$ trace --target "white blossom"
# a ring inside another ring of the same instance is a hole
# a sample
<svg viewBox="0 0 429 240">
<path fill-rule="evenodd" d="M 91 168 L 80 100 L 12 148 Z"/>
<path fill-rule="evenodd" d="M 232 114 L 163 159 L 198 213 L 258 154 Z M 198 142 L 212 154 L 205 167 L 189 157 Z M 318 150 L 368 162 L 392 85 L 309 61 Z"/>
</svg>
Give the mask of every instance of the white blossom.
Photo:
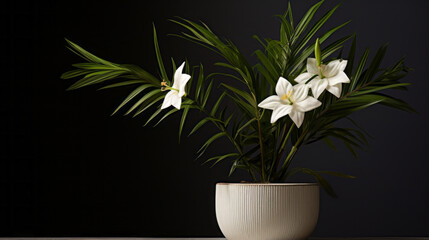
<svg viewBox="0 0 429 240">
<path fill-rule="evenodd" d="M 317 99 L 322 93 L 325 89 L 334 95 L 338 98 L 341 96 L 342 87 L 342 83 L 349 83 L 350 81 L 348 77 L 344 72 L 347 64 L 347 60 L 335 60 L 328 63 L 327 65 L 323 64 L 317 67 L 317 62 L 315 58 L 307 58 L 307 72 L 303 73 L 296 77 L 295 81 L 299 83 L 305 83 L 309 80 L 308 84 L 311 88 L 313 96 Z"/>
<path fill-rule="evenodd" d="M 182 98 L 186 93 L 185 94 L 185 89 L 186 83 L 190 80 L 191 76 L 187 74 L 182 73 L 185 63 L 186 62 L 183 62 L 180 67 L 176 70 L 174 75 L 173 86 L 171 87 L 166 86 L 166 89 L 170 89 L 170 90 L 166 95 L 163 102 L 161 109 L 164 109 L 170 107 L 168 106 L 173 106 L 178 109 L 180 109 L 182 100 Z"/>
<path fill-rule="evenodd" d="M 292 120 L 299 129 L 304 119 L 304 113 L 308 111 L 312 110 L 320 106 L 321 102 L 314 98 L 307 95 L 309 90 L 307 85 L 303 84 L 298 84 L 294 86 L 287 80 L 281 76 L 276 85 L 276 94 L 278 95 L 273 95 L 263 100 L 258 106 L 262 108 L 273 110 L 271 117 L 271 123 L 275 122 L 280 118 L 288 114 Z"/>
</svg>

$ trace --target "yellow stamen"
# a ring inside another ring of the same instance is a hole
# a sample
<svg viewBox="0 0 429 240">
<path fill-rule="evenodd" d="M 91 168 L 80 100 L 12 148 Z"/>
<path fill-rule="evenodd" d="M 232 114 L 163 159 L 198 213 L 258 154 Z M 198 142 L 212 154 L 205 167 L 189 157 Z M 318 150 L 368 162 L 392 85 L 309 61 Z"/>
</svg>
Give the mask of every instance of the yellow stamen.
<svg viewBox="0 0 429 240">
<path fill-rule="evenodd" d="M 289 90 L 287 94 L 286 92 L 281 98 L 283 100 L 289 99 L 291 96 L 291 90 Z"/>
<path fill-rule="evenodd" d="M 287 93 L 286 95 L 285 93 L 281 98 L 282 100 L 286 100 L 288 97 Z"/>
<path fill-rule="evenodd" d="M 282 95 L 281 100 L 288 100 L 290 105 L 294 104 L 293 103 L 291 97 L 292 94 L 291 91 L 288 91 L 288 93 L 284 93 L 286 94 Z"/>
</svg>

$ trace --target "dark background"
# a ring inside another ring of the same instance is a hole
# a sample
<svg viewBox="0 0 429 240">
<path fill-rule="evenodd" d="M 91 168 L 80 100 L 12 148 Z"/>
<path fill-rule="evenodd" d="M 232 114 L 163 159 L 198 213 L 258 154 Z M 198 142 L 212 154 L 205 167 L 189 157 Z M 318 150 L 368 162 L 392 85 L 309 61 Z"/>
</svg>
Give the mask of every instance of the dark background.
<svg viewBox="0 0 429 240">
<path fill-rule="evenodd" d="M 65 49 L 64 37 L 69 38 L 95 54 L 114 62 L 137 64 L 157 75 L 157 70 L 152 41 L 152 21 L 156 24 L 164 58 L 174 57 L 179 63 L 188 57 L 194 65 L 203 62 L 209 71 L 216 58 L 208 50 L 167 35 L 181 30 L 166 20 L 178 16 L 204 21 L 217 33 L 234 41 L 249 58 L 258 45 L 251 35 L 277 38 L 280 24 L 273 15 L 283 13 L 287 5 L 287 0 L 265 1 L 114 1 L 73 1 L 61 2 L 45 1 L 9 1 L 1 5 L 1 57 L 0 106 L 2 147 L 0 153 L 0 236 L 220 236 L 214 213 L 214 188 L 216 182 L 247 180 L 247 175 L 238 172 L 231 178 L 226 177 L 231 163 L 226 161 L 213 168 L 200 166 L 201 162 L 195 160 L 196 152 L 206 135 L 214 129 L 208 128 L 178 144 L 178 116 L 173 116 L 155 128 L 142 126 L 149 114 L 134 118 L 109 115 L 132 88 L 98 91 L 95 87 L 69 92 L 64 91 L 72 82 L 59 79 L 59 75 L 81 60 Z M 317 169 L 338 171 L 358 176 L 354 180 L 329 178 L 341 198 L 333 199 L 322 192 L 319 222 L 313 236 L 429 236 L 429 184 L 427 146 L 429 105 L 427 72 L 429 66 L 428 17 L 429 1 L 373 0 L 346 0 L 326 26 L 337 25 L 349 19 L 354 20 L 335 36 L 357 32 L 360 53 L 369 45 L 373 51 L 384 42 L 391 42 L 384 64 L 390 64 L 404 55 L 407 59 L 406 64 L 415 69 L 405 80 L 414 83 L 408 92 L 399 92 L 394 94 L 409 102 L 420 114 L 410 114 L 379 106 L 373 107 L 352 116 L 373 135 L 369 149 L 359 152 L 360 159 L 356 161 L 342 145 L 336 153 L 320 142 L 302 148 L 295 160 L 295 165 Z M 300 17 L 315 1 L 295 1 L 292 2 L 295 18 Z M 228 143 L 220 141 L 209 150 L 213 154 L 229 147 Z M 319 11 L 319 16 L 340 1 L 327 1 Z M 190 119 L 187 132 L 199 117 L 196 112 Z"/>
</svg>

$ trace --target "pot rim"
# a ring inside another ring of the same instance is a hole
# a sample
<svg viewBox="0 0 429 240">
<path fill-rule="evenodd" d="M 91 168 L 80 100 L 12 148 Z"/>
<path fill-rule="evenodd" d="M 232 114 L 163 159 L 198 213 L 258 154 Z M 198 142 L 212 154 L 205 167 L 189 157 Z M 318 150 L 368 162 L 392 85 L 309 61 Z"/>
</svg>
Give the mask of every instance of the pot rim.
<svg viewBox="0 0 429 240">
<path fill-rule="evenodd" d="M 256 186 L 317 186 L 320 184 L 316 183 L 246 183 L 233 183 L 223 182 L 219 182 L 215 184 L 218 185 L 235 185 Z"/>
</svg>

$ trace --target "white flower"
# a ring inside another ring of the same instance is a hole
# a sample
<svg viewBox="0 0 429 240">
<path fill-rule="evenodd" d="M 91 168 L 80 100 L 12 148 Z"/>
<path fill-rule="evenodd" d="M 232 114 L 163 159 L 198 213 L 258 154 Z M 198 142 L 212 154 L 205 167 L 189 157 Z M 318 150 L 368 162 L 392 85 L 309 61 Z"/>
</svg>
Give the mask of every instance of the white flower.
<svg viewBox="0 0 429 240">
<path fill-rule="evenodd" d="M 321 64 L 318 68 L 316 58 L 307 58 L 307 72 L 299 75 L 295 80 L 296 82 L 301 83 L 306 83 L 310 78 L 314 77 L 308 84 L 311 88 L 314 97 L 317 99 L 325 89 L 334 95 L 338 98 L 341 96 L 342 87 L 342 83 L 349 83 L 350 81 L 348 77 L 344 72 L 347 64 L 347 60 L 336 60 L 329 62 L 327 65 Z"/>
<path fill-rule="evenodd" d="M 308 86 L 304 84 L 298 84 L 294 86 L 284 78 L 280 77 L 276 85 L 276 91 L 277 95 L 271 96 L 262 101 L 258 106 L 262 108 L 274 110 L 271 117 L 271 123 L 273 123 L 285 115 L 289 115 L 292 120 L 299 129 L 304 119 L 304 112 L 312 110 L 320 106 L 321 102 L 314 98 L 308 95 Z"/>
<path fill-rule="evenodd" d="M 171 87 L 166 86 L 166 89 L 170 89 L 170 90 L 166 95 L 163 102 L 161 109 L 163 109 L 167 108 L 172 105 L 176 108 L 180 109 L 182 99 L 181 99 L 185 94 L 185 89 L 186 83 L 190 80 L 191 76 L 187 74 L 182 73 L 185 63 L 184 61 L 181 66 L 176 70 L 174 75 L 173 86 Z"/>
</svg>

